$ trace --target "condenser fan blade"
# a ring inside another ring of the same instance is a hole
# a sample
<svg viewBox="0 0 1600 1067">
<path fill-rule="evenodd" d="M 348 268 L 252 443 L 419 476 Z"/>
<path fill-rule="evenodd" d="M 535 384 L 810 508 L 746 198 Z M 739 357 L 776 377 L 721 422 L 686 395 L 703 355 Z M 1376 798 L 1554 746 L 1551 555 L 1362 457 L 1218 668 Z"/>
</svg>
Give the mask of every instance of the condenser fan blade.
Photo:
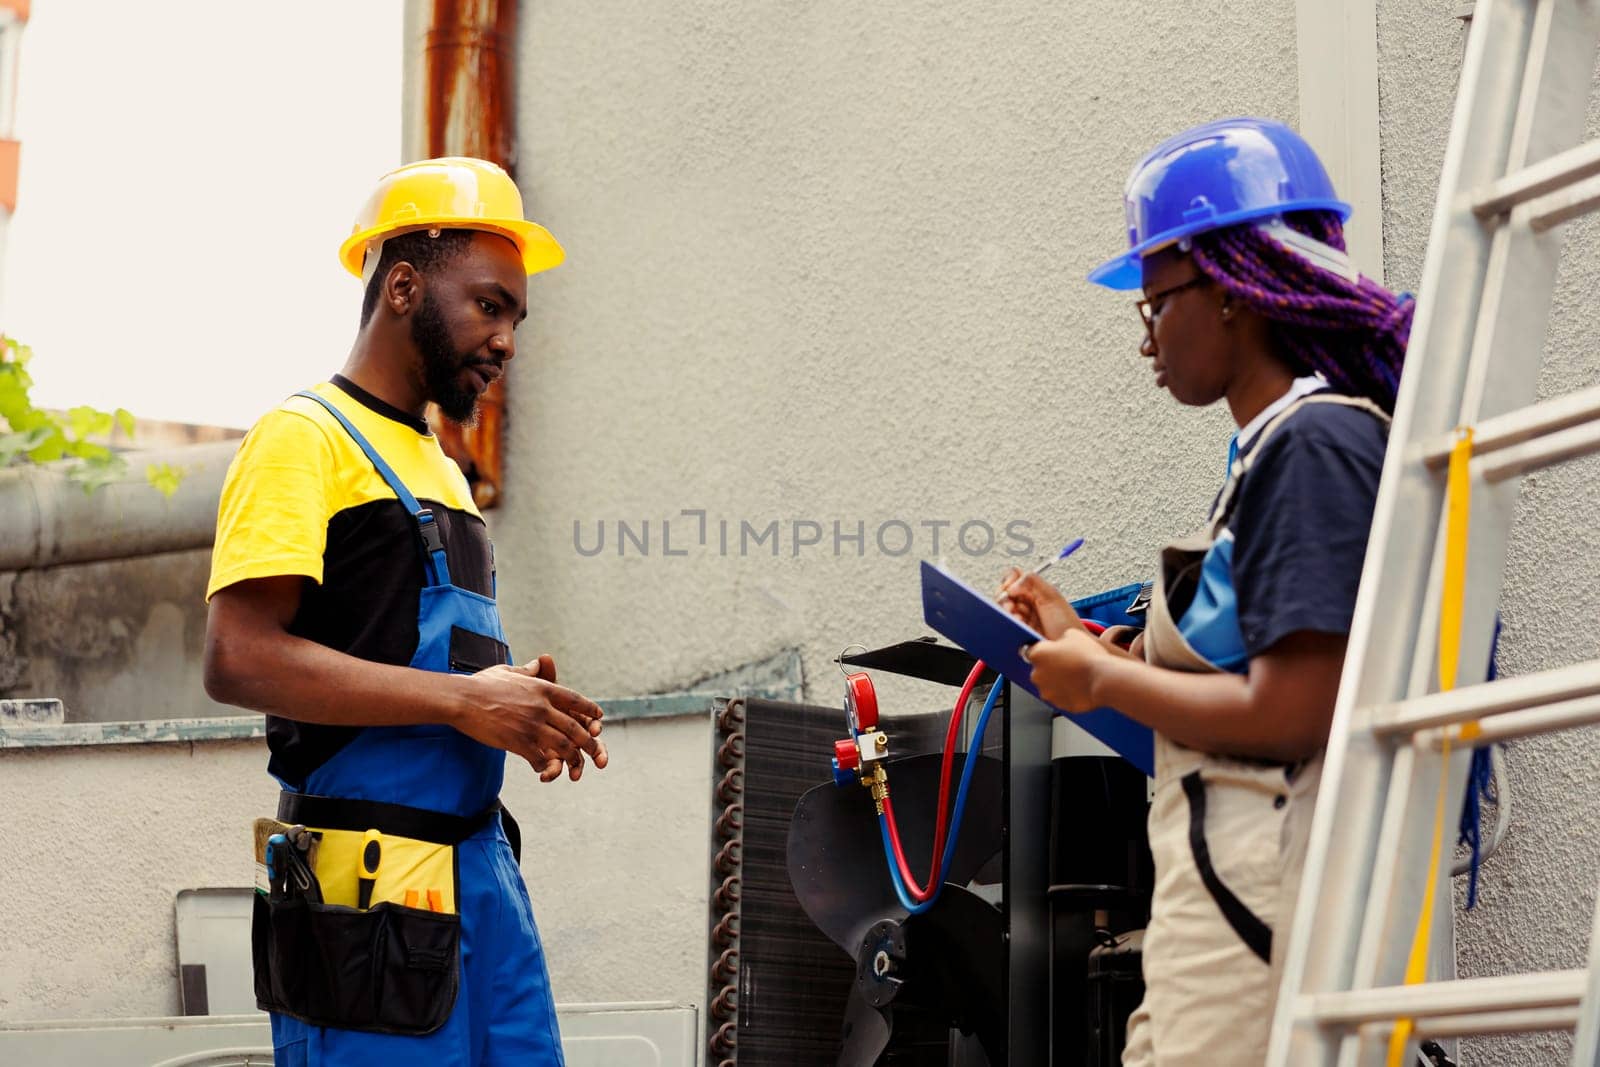
<svg viewBox="0 0 1600 1067">
<path fill-rule="evenodd" d="M 888 1045 L 892 1032 L 892 1008 L 879 1009 L 869 1005 L 858 991 L 852 990 L 847 1005 L 843 1031 L 843 1042 L 838 1060 L 838 1067 L 873 1067 Z"/>
<path fill-rule="evenodd" d="M 1005 925 L 999 908 L 954 885 L 946 885 L 935 905 L 925 913 L 908 917 L 904 923 L 907 958 L 903 974 L 916 1001 L 927 1004 L 961 1032 L 975 1034 L 992 1064 L 1006 1063 L 1005 1003 L 1003 993 Z"/>
<path fill-rule="evenodd" d="M 1003 994 L 1004 932 L 1000 909 L 967 890 L 947 883 L 936 902 L 925 912 L 901 918 L 883 918 L 868 928 L 854 951 L 857 967 L 844 1022 L 840 1067 L 865 1067 L 884 1051 L 897 1021 L 910 1029 L 896 1041 L 896 1052 L 906 1052 L 905 1039 L 936 1033 L 939 1046 L 947 1048 L 951 1028 L 973 1035 L 983 1052 L 981 1059 L 965 1058 L 961 1063 L 1004 1063 L 1006 1043 Z M 870 1016 L 882 1015 L 881 1027 Z"/>
<path fill-rule="evenodd" d="M 842 787 L 829 783 L 808 790 L 796 805 L 787 840 L 787 867 L 795 895 L 808 916 L 826 936 L 854 956 L 867 930 L 881 919 L 905 916 L 890 882 L 875 809 L 868 791 L 856 785 Z M 889 784 L 901 839 L 910 868 L 921 878 L 928 872 L 936 811 L 941 754 L 932 753 L 888 760 Z M 981 755 L 974 770 L 962 826 L 945 882 L 965 885 L 1000 848 L 1003 767 L 999 760 Z M 955 762 L 949 802 L 953 805 L 964 755 Z"/>
</svg>

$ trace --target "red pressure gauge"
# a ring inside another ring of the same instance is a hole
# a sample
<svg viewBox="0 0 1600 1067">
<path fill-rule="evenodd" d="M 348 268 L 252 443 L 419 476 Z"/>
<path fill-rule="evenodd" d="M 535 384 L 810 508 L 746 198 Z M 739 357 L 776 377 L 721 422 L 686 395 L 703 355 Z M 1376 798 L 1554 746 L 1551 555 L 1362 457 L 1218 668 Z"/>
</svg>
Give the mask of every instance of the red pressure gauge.
<svg viewBox="0 0 1600 1067">
<path fill-rule="evenodd" d="M 878 706 L 874 688 L 869 676 L 863 672 L 847 675 L 847 684 L 845 702 L 847 717 L 853 734 L 876 730 L 878 723 Z"/>
</svg>

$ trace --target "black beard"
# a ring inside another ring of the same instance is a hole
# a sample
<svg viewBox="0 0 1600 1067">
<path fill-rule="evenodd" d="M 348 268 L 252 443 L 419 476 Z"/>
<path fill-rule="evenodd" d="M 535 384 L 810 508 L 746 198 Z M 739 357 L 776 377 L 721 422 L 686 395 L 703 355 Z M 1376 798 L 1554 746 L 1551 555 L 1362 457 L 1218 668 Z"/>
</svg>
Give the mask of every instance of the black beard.
<svg viewBox="0 0 1600 1067">
<path fill-rule="evenodd" d="M 460 386 L 461 372 L 470 358 L 454 354 L 443 317 L 430 294 L 425 293 L 411 324 L 411 337 L 422 356 L 424 381 L 428 396 L 439 408 L 444 417 L 457 424 L 469 424 L 475 419 L 479 394 L 474 390 Z"/>
</svg>

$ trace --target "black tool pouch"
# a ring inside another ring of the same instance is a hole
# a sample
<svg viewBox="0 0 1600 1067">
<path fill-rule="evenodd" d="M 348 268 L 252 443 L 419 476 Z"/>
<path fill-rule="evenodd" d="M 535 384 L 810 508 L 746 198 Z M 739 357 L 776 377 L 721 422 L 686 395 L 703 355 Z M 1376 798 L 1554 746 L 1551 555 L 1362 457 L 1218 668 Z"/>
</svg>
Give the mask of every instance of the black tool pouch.
<svg viewBox="0 0 1600 1067">
<path fill-rule="evenodd" d="M 289 1015 L 314 1025 L 405 1035 L 428 1034 L 441 1027 L 451 1014 L 459 987 L 461 916 L 425 911 L 384 901 L 365 911 L 341 905 L 315 904 L 301 898 L 271 900 L 259 893 L 255 895 L 252 937 L 256 998 L 260 1009 Z"/>
<path fill-rule="evenodd" d="M 254 906 L 252 943 L 257 1005 L 264 1010 L 289 1015 L 314 1025 L 404 1035 L 433 1033 L 449 1019 L 459 990 L 461 929 L 458 844 L 486 826 L 500 811 L 498 804 L 469 818 L 378 802 L 284 793 L 279 796 L 279 816 L 310 827 L 319 839 L 316 875 L 322 900 L 316 903 L 291 891 L 284 896 L 257 893 Z M 355 873 L 367 828 L 381 828 L 385 864 L 362 896 Z M 368 909 L 351 906 L 370 901 Z"/>
</svg>

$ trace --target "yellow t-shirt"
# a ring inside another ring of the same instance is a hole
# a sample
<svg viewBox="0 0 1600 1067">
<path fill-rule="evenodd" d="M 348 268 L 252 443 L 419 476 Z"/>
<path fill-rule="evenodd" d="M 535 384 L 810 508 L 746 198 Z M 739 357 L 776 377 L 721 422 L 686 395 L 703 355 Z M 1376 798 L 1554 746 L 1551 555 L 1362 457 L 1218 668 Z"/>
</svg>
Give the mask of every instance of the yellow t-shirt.
<svg viewBox="0 0 1600 1067">
<path fill-rule="evenodd" d="M 414 519 L 344 427 L 316 401 L 295 395 L 262 418 L 246 436 L 228 472 L 222 492 L 207 598 L 236 583 L 265 577 L 300 576 L 307 579 L 291 632 L 366 660 L 405 665 L 416 655 L 419 594 L 424 584 L 423 548 Z M 443 539 L 453 584 L 488 597 L 494 596 L 492 550 L 482 517 L 473 503 L 465 477 L 421 421 L 337 376 L 312 390 L 335 405 L 368 440 L 422 505 L 432 511 Z M 271 717 L 267 726 L 274 775 L 297 782 L 355 735 L 354 729 L 318 726 Z M 505 662 L 502 647 L 485 652 L 486 662 Z"/>
<path fill-rule="evenodd" d="M 223 488 L 207 600 L 218 590 L 244 579 L 299 574 L 323 583 L 328 527 L 343 513 L 377 502 L 387 502 L 399 509 L 399 500 L 351 436 L 318 402 L 295 395 L 260 420 L 246 436 L 230 468 Z M 330 381 L 311 390 L 332 402 L 370 442 L 416 498 L 482 522 L 464 476 L 423 423 L 361 391 L 354 397 Z"/>
</svg>

